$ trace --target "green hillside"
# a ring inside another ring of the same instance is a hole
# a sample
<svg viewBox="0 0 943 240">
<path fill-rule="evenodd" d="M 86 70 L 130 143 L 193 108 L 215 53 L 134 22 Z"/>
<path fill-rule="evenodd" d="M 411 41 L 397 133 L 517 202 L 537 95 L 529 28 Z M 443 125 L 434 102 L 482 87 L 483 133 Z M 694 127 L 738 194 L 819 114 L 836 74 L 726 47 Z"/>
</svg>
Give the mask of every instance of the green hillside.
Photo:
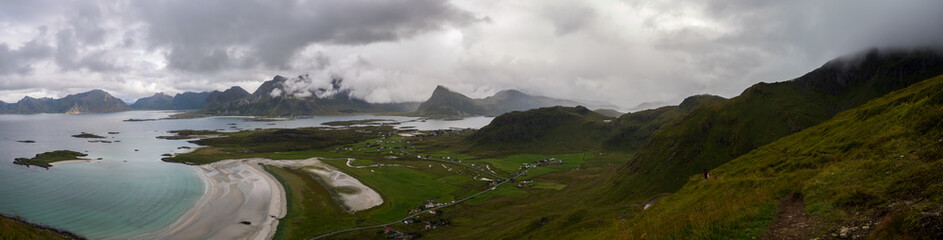
<svg viewBox="0 0 943 240">
<path fill-rule="evenodd" d="M 660 193 L 675 191 L 685 183 L 689 175 L 719 166 L 754 149 L 827 120 L 839 112 L 859 106 L 869 100 L 921 80 L 943 73 L 943 58 L 938 53 L 923 50 L 893 51 L 882 51 L 873 50 L 863 54 L 836 59 L 795 80 L 775 83 L 759 83 L 746 90 L 739 96 L 717 104 L 708 104 L 694 109 L 657 130 L 637 156 L 621 169 L 621 173 L 611 181 L 615 189 L 607 196 L 610 201 L 622 201 L 628 198 L 645 198 Z"/>
<path fill-rule="evenodd" d="M 513 150 L 519 152 L 576 152 L 599 148 L 600 143 L 604 137 L 608 135 L 608 128 L 604 120 L 612 119 L 580 106 L 575 107 L 551 107 L 506 113 L 497 117 L 488 125 L 484 127 L 468 138 L 472 143 L 478 147 L 507 150 Z"/>
<path fill-rule="evenodd" d="M 613 109 L 594 109 L 596 110 L 592 110 L 595 112 L 605 116 L 616 118 L 624 114 L 626 114 Z"/>
<path fill-rule="evenodd" d="M 778 233 L 800 230 L 803 238 L 840 236 L 843 227 L 847 238 L 866 237 L 881 239 L 943 239 L 943 173 L 943 85 L 943 76 L 938 76 L 869 102 L 857 108 L 838 114 L 832 119 L 754 150 L 714 169 L 709 180 L 696 173 L 683 174 L 686 183 L 681 189 L 626 221 L 613 224 L 610 230 L 591 238 L 693 238 L 710 239 L 774 237 Z M 802 218 L 799 224 L 783 226 L 776 223 Z"/>
<path fill-rule="evenodd" d="M 635 152 L 642 148 L 644 144 L 652 135 L 658 129 L 699 105 L 703 104 L 719 102 L 727 100 L 721 97 L 712 95 L 696 95 L 686 98 L 679 106 L 670 106 L 624 114 L 612 122 L 613 133 L 605 140 L 604 145 L 606 149 L 625 152 Z"/>
<path fill-rule="evenodd" d="M 66 232 L 26 222 L 18 218 L 12 218 L 4 215 L 0 215 L 0 239 L 7 240 L 25 240 L 29 239 L 44 240 L 67 239 L 83 239 L 85 238 Z"/>
</svg>

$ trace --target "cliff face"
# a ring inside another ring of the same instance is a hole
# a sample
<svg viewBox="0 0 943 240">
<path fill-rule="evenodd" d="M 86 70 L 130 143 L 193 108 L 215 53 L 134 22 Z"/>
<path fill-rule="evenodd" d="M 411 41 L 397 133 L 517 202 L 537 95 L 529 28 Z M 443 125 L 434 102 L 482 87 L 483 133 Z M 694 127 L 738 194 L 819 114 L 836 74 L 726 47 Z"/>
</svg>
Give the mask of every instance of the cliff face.
<svg viewBox="0 0 943 240">
<path fill-rule="evenodd" d="M 91 90 L 93 91 L 70 95 L 60 99 L 43 98 L 39 99 L 29 97 L 25 97 L 16 103 L 0 104 L 0 114 L 21 114 L 44 113 L 68 113 L 72 114 L 89 113 L 99 113 L 127 111 L 131 109 L 125 102 L 114 97 L 105 91 L 99 90 Z"/>
</svg>

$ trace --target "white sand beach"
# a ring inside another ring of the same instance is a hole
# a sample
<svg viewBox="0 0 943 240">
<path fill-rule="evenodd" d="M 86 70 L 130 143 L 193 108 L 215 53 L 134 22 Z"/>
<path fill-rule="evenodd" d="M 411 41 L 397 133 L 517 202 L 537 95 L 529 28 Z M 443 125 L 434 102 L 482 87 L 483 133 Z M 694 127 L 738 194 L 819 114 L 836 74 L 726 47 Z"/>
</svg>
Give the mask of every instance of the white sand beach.
<svg viewBox="0 0 943 240">
<path fill-rule="evenodd" d="M 292 167 L 301 168 L 307 171 L 317 174 L 325 184 L 332 188 L 347 188 L 355 191 L 348 193 L 338 193 L 342 201 L 349 211 L 354 212 L 368 209 L 379 205 L 383 203 L 382 197 L 374 190 L 353 177 L 329 165 L 325 164 L 318 158 L 312 158 L 303 160 L 267 160 L 266 164 L 285 167 Z"/>
<path fill-rule="evenodd" d="M 258 158 L 219 161 L 212 164 L 197 166 L 205 185 L 204 194 L 179 220 L 164 229 L 136 237 L 138 239 L 271 239 L 275 232 L 279 219 L 283 218 L 287 212 L 287 202 L 284 188 L 272 175 L 262 169 L 261 164 L 304 169 L 320 176 L 324 182 L 334 188 L 343 187 L 354 189 L 353 193 L 339 193 L 342 201 L 350 211 L 360 211 L 380 205 L 383 201 L 379 194 L 356 179 L 322 162 L 317 158 L 301 160 L 274 160 Z M 247 220 L 249 224 L 241 223 Z"/>
<path fill-rule="evenodd" d="M 258 165 L 259 161 L 255 159 L 239 159 L 237 160 L 226 160 L 206 165 L 197 166 L 205 184 L 204 195 L 179 220 L 166 228 L 156 232 L 140 236 L 137 239 L 271 239 L 277 227 L 278 219 L 284 217 L 287 211 L 284 188 L 275 179 Z M 240 223 L 247 220 L 249 224 Z"/>
<path fill-rule="evenodd" d="M 95 160 L 85 159 L 80 159 L 76 160 L 72 160 L 60 161 L 49 163 L 50 165 L 54 166 L 63 164 L 78 163 L 84 162 L 86 163 L 90 163 L 94 161 Z"/>
</svg>

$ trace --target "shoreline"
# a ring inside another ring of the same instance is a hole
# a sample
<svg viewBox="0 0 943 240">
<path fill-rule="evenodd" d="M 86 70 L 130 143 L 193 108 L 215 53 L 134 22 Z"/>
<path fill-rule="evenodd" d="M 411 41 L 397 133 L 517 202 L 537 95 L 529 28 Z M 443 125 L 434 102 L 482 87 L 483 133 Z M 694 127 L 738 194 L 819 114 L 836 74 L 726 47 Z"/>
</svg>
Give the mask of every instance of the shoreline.
<svg viewBox="0 0 943 240">
<path fill-rule="evenodd" d="M 281 167 L 296 168 L 318 175 L 327 188 L 347 187 L 356 189 L 355 193 L 347 194 L 342 193 L 337 196 L 343 203 L 345 208 L 352 212 L 369 209 L 382 204 L 383 200 L 379 193 L 365 185 L 355 178 L 321 161 L 321 157 L 299 160 L 275 160 L 262 158 L 230 159 L 203 165 L 193 166 L 204 184 L 204 189 L 201 196 L 181 217 L 171 224 L 159 230 L 134 237 L 131 239 L 270 239 L 274 236 L 280 219 L 284 218 L 287 213 L 287 193 L 282 184 L 272 175 L 265 171 L 260 164 Z M 251 224 L 243 224 L 246 220 Z"/>
<path fill-rule="evenodd" d="M 43 224 L 35 223 L 23 218 L 19 217 L 15 215 L 9 215 L 0 213 L 0 218 L 8 219 L 8 220 L 16 222 L 40 229 L 52 232 L 58 234 L 64 238 L 71 239 L 76 239 L 83 240 L 87 239 L 85 237 L 67 230 L 57 228 L 47 225 Z"/>
<path fill-rule="evenodd" d="M 85 162 L 90 163 L 97 160 L 85 159 L 79 159 L 75 160 L 68 160 L 53 162 L 49 163 L 49 165 L 54 166 L 62 164 L 76 163 Z"/>
<path fill-rule="evenodd" d="M 323 162 L 321 158 L 315 157 L 302 160 L 275 160 L 258 158 L 253 160 L 263 160 L 265 164 L 274 166 L 296 168 L 315 174 L 320 178 L 320 182 L 325 185 L 324 187 L 333 189 L 342 188 L 349 188 L 356 190 L 352 193 L 336 193 L 336 197 L 343 203 L 343 207 L 351 212 L 355 212 L 372 208 L 382 204 L 383 200 L 380 194 L 357 179 Z"/>
<path fill-rule="evenodd" d="M 285 191 L 279 182 L 258 165 L 261 161 L 257 159 L 232 159 L 195 167 L 204 183 L 204 191 L 201 197 L 175 222 L 159 230 L 134 237 L 133 239 L 151 239 L 155 238 L 176 239 L 270 239 L 275 233 L 279 219 L 284 217 L 287 212 L 287 203 Z"/>
</svg>

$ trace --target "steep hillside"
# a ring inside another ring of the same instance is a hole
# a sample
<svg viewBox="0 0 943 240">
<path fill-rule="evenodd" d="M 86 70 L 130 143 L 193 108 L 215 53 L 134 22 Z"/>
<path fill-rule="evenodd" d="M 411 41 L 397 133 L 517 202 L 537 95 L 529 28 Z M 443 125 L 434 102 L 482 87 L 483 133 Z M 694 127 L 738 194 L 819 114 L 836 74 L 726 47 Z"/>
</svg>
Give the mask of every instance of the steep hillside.
<svg viewBox="0 0 943 240">
<path fill-rule="evenodd" d="M 69 95 L 60 99 L 43 98 L 39 99 L 29 97 L 25 97 L 16 103 L 7 103 L 0 107 L 0 114 L 21 114 L 44 113 L 68 113 L 72 114 L 87 113 L 100 113 L 126 111 L 130 109 L 125 102 L 112 96 L 107 92 L 100 90 L 93 90 L 87 92 Z"/>
<path fill-rule="evenodd" d="M 172 109 L 172 105 L 173 97 L 163 93 L 157 93 L 152 96 L 138 99 L 130 107 L 137 110 L 157 110 Z"/>
<path fill-rule="evenodd" d="M 236 101 L 243 99 L 249 96 L 249 93 L 240 87 L 235 86 L 222 92 L 216 91 L 211 92 L 207 97 L 203 107 L 200 111 L 207 114 L 223 115 L 226 114 L 236 114 L 230 109 L 226 107 Z"/>
<path fill-rule="evenodd" d="M 126 111 L 131 110 L 124 101 L 114 97 L 108 93 L 101 90 L 93 90 L 88 92 L 70 95 L 58 100 L 58 106 L 55 112 L 63 112 L 75 114 L 82 113 L 92 113 L 115 112 Z"/>
<path fill-rule="evenodd" d="M 517 111 L 504 114 L 497 117 L 488 125 L 484 127 L 467 139 L 480 147 L 500 149 L 514 149 L 522 151 L 533 151 L 542 152 L 548 149 L 556 152 L 577 151 L 597 148 L 609 131 L 604 121 L 612 118 L 601 115 L 581 106 L 575 107 L 552 107 L 542 108 L 525 111 Z"/>
<path fill-rule="evenodd" d="M 192 92 L 186 92 L 182 93 L 179 93 L 173 96 L 162 93 L 157 93 L 152 96 L 139 99 L 133 104 L 130 107 L 137 110 L 190 110 L 202 108 L 207 99 L 211 93 L 209 92 L 202 92 L 198 93 Z M 238 95 L 240 93 L 234 93 Z"/>
<path fill-rule="evenodd" d="M 185 92 L 183 93 L 179 93 L 174 96 L 171 102 L 171 106 L 173 110 L 188 110 L 199 109 L 203 107 L 207 99 L 211 92 L 201 92 L 197 93 L 193 92 Z"/>
<path fill-rule="evenodd" d="M 840 113 L 829 120 L 761 147 L 719 166 L 711 172 L 711 179 L 706 180 L 698 173 L 681 173 L 686 184 L 675 193 L 658 201 L 654 206 L 625 221 L 614 224 L 610 230 L 591 238 L 669 238 L 740 239 L 782 237 L 792 230 L 804 235 L 791 238 L 834 238 L 844 234 L 846 238 L 905 239 L 943 239 L 943 173 L 943 132 L 943 74 L 869 102 L 854 109 Z M 796 219 L 801 221 L 792 225 L 775 224 Z"/>
<path fill-rule="evenodd" d="M 614 132 L 605 140 L 604 145 L 607 149 L 616 151 L 629 152 L 634 152 L 640 150 L 653 133 L 664 125 L 702 104 L 721 102 L 727 99 L 722 97 L 711 95 L 696 95 L 684 99 L 678 106 L 668 106 L 647 110 L 624 114 L 612 122 Z"/>
<path fill-rule="evenodd" d="M 476 103 L 475 100 L 459 93 L 454 92 L 440 85 L 436 87 L 431 97 L 424 102 L 422 102 L 416 112 L 419 116 L 434 117 L 464 117 L 478 115 L 483 115 L 488 113 L 485 108 Z"/>
<path fill-rule="evenodd" d="M 883 51 L 872 50 L 864 54 L 837 59 L 795 80 L 775 83 L 759 83 L 746 90 L 739 96 L 724 102 L 696 107 L 688 113 L 658 129 L 641 151 L 623 168 L 619 177 L 613 179 L 614 189 L 608 196 L 610 201 L 621 201 L 627 197 L 642 198 L 664 192 L 673 192 L 682 186 L 689 175 L 719 166 L 754 149 L 827 120 L 837 113 L 860 105 L 869 100 L 926 78 L 943 73 L 943 58 L 939 53 L 925 50 Z"/>
<path fill-rule="evenodd" d="M 48 98 L 44 98 L 38 99 L 26 96 L 19 101 L 15 103 L 8 103 L 3 105 L 0 109 L 0 113 L 9 114 L 19 114 L 42 113 L 46 113 L 55 112 L 54 108 L 56 104 L 54 99 Z"/>
</svg>

